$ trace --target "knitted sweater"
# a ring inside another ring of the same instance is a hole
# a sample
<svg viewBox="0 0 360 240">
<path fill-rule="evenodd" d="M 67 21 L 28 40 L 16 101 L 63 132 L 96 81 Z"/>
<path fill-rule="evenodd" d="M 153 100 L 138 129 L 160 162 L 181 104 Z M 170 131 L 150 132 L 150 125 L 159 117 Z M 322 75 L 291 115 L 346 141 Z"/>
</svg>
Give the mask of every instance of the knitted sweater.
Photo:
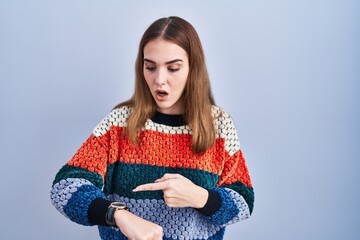
<svg viewBox="0 0 360 240">
<path fill-rule="evenodd" d="M 246 219 L 252 214 L 254 199 L 254 194 L 248 171 L 240 147 L 235 127 L 231 117 L 219 107 L 213 105 L 212 112 L 216 128 L 216 141 L 214 146 L 202 154 L 195 154 L 191 152 L 191 129 L 185 123 L 180 115 L 169 115 L 158 113 L 146 122 L 140 133 L 140 145 L 133 146 L 123 133 L 128 115 L 131 111 L 131 107 L 123 107 L 115 109 L 95 127 L 92 134 L 83 144 L 72 158 L 59 170 L 52 185 L 51 198 L 53 205 L 64 215 L 71 220 L 83 225 L 98 225 L 100 237 L 105 240 L 127 239 L 118 228 L 108 226 L 105 221 L 105 214 L 110 202 L 119 201 L 126 203 L 130 211 L 144 219 L 151 221 L 163 227 L 163 239 L 201 239 L 222 240 L 227 225 Z M 189 179 L 195 184 L 209 190 L 209 200 L 202 209 L 168 207 L 164 201 L 162 191 L 131 192 L 136 186 L 146 183 L 152 183 L 166 173 L 178 173 Z"/>
</svg>

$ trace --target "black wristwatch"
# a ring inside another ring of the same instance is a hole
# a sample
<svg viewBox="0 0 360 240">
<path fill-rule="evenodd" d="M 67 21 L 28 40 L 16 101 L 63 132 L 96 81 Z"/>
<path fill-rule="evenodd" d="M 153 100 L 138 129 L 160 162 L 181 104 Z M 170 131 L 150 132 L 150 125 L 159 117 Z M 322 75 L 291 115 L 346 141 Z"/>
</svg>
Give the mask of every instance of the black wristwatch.
<svg viewBox="0 0 360 240">
<path fill-rule="evenodd" d="M 128 209 L 125 203 L 121 202 L 112 202 L 109 206 L 106 213 L 105 218 L 106 223 L 110 226 L 115 227 L 117 227 L 115 222 L 114 215 L 115 211 L 120 210 L 128 210 Z"/>
</svg>

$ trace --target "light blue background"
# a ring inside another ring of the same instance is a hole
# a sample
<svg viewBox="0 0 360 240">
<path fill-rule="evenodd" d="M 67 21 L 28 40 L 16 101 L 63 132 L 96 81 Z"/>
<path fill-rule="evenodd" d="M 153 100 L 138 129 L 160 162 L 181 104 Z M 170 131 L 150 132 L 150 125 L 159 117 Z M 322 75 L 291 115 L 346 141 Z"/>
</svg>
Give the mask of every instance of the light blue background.
<svg viewBox="0 0 360 240">
<path fill-rule="evenodd" d="M 152 1 L 38 0 L 30 1 L 0 0 L 0 70 L 1 158 L 0 239 L 99 239 L 96 227 L 84 227 L 70 222 L 52 207 L 49 196 L 50 186 L 57 171 L 70 158 L 100 120 L 119 102 L 129 98 L 133 92 L 134 62 L 140 37 L 149 24 L 160 17 L 178 15 L 190 21 L 197 29 L 203 43 L 216 102 L 231 114 L 236 124 L 255 190 L 256 198 L 254 213 L 250 219 L 227 228 L 226 239 L 360 239 L 360 174 L 360 95 L 360 1 L 340 0 L 321 0 L 205 1 Z"/>
</svg>

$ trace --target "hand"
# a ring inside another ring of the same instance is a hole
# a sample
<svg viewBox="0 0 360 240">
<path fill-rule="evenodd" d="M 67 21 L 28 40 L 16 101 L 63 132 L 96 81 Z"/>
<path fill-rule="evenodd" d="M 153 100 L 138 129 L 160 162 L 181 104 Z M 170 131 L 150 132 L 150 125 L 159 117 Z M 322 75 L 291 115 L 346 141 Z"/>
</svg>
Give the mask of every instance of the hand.
<svg viewBox="0 0 360 240">
<path fill-rule="evenodd" d="M 156 224 L 143 219 L 135 215 L 128 211 L 124 210 L 115 211 L 114 216 L 115 221 L 121 232 L 130 240 L 162 240 L 163 231 L 162 233 L 162 227 Z"/>
<path fill-rule="evenodd" d="M 208 199 L 208 191 L 201 187 L 196 185 L 188 179 L 183 176 L 179 174 L 166 174 L 161 178 L 156 180 L 155 183 L 151 183 L 140 185 L 133 189 L 134 192 L 143 191 L 147 191 L 162 190 L 164 194 L 164 199 L 167 206 L 172 207 L 187 207 L 200 208 L 204 207 Z"/>
</svg>

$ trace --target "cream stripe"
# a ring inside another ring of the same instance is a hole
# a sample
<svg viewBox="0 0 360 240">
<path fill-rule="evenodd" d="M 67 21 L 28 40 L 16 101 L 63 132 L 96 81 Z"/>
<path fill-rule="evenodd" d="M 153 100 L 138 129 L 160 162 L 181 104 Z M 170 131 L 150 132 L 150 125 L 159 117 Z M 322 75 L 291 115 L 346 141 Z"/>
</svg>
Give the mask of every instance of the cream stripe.
<svg viewBox="0 0 360 240">
<path fill-rule="evenodd" d="M 212 114 L 215 120 L 214 119 L 216 130 L 216 138 L 225 138 L 225 148 L 229 153 L 230 157 L 234 154 L 240 149 L 240 145 L 236 130 L 232 119 L 226 112 L 217 106 L 212 106 Z M 131 108 L 125 106 L 121 108 L 115 109 L 98 124 L 93 131 L 93 135 L 97 137 L 104 135 L 108 130 L 109 132 L 111 126 L 126 127 L 126 120 L 131 112 Z M 154 122 L 148 119 L 145 124 L 142 130 L 148 130 L 171 134 L 192 134 L 192 132 L 188 125 L 184 126 L 177 126 L 173 127 L 160 124 Z"/>
</svg>

